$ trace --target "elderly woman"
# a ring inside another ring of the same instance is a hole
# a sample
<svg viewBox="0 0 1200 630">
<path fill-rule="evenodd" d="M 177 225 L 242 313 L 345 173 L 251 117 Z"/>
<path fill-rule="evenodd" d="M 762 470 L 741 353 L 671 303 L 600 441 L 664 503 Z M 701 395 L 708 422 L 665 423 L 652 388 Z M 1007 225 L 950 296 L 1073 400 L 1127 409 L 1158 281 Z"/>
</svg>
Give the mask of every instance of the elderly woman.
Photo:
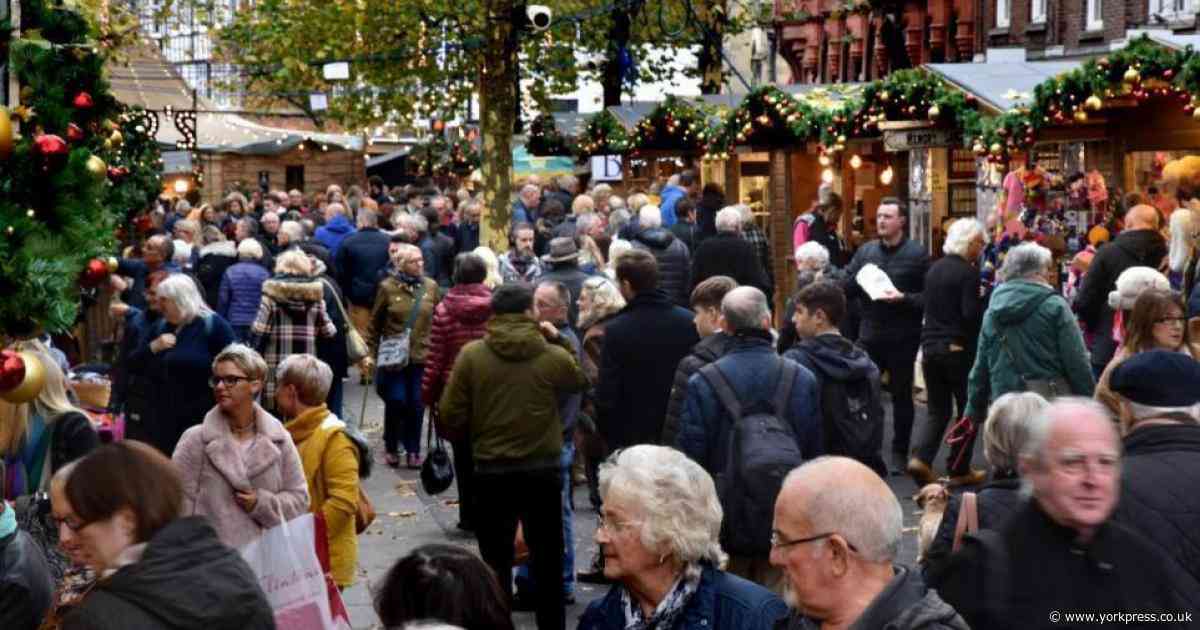
<svg viewBox="0 0 1200 630">
<path fill-rule="evenodd" d="M 331 338 L 338 333 L 326 310 L 325 287 L 321 280 L 313 277 L 312 260 L 300 249 L 292 249 L 282 253 L 276 260 L 276 275 L 263 284 L 261 301 L 257 315 L 250 329 L 249 345 L 264 356 L 267 366 L 266 380 L 262 399 L 267 409 L 274 410 L 275 372 L 282 360 L 291 354 L 316 354 L 317 338 Z"/>
<path fill-rule="evenodd" d="M 1051 251 L 1030 241 L 1008 251 L 999 273 L 1002 283 L 994 292 L 984 316 L 973 367 L 968 378 L 966 417 L 977 420 L 984 417 L 988 404 L 1007 392 L 1032 391 L 1052 396 L 1091 396 L 1096 386 L 1080 329 L 1068 304 L 1051 286 L 1050 279 L 1055 272 Z"/>
<path fill-rule="evenodd" d="M 381 358 L 387 361 L 396 355 L 392 347 L 399 348 L 406 359 L 400 363 L 380 364 L 376 378 L 377 390 L 385 404 L 385 462 L 392 467 L 399 467 L 399 446 L 404 445 L 407 468 L 416 469 L 422 466 L 421 441 L 424 407 L 420 394 L 421 379 L 427 352 L 434 311 L 439 299 L 439 288 L 435 280 L 423 275 L 423 256 L 419 248 L 411 244 L 393 243 L 390 249 L 392 263 L 387 269 L 387 275 L 378 286 L 367 338 L 371 357 L 379 357 L 381 348 L 386 351 Z"/>
<path fill-rule="evenodd" d="M 270 278 L 270 273 L 261 263 L 264 253 L 261 243 L 253 238 L 246 238 L 237 245 L 238 262 L 230 266 L 224 273 L 219 285 L 216 311 L 232 325 L 238 339 L 243 341 L 249 338 L 249 330 L 256 317 L 261 301 L 263 283 Z"/>
<path fill-rule="evenodd" d="M 592 602 L 580 620 L 579 629 L 671 628 L 685 630 L 743 630 L 770 629 L 787 612 L 784 603 L 774 594 L 760 586 L 720 570 L 727 557 L 718 542 L 723 514 L 712 479 L 699 465 L 672 448 L 640 444 L 620 451 L 601 468 L 601 491 L 605 499 L 595 540 L 605 548 L 605 575 L 616 583 L 602 599 Z"/>
<path fill-rule="evenodd" d="M 180 437 L 187 428 L 197 424 L 214 404 L 213 392 L 207 385 L 213 359 L 228 345 L 234 341 L 234 332 L 226 320 L 211 311 L 204 301 L 194 281 L 186 275 L 173 274 L 158 284 L 156 291 L 161 317 L 146 335 L 146 340 L 131 359 L 136 363 L 144 362 L 146 374 L 150 377 L 150 405 L 143 425 L 149 442 L 165 454 L 173 453 Z"/>
<path fill-rule="evenodd" d="M 274 628 L 273 612 L 252 571 L 236 551 L 221 543 L 209 522 L 202 518 L 184 518 L 184 483 L 171 461 L 148 446 L 132 440 L 103 446 L 79 462 L 64 483 L 62 495 L 53 504 L 53 513 L 64 545 L 75 545 L 101 579 L 66 612 L 60 627 L 66 630 L 168 629 L 191 628 L 240 628 L 250 630 Z"/>
<path fill-rule="evenodd" d="M 999 530 L 1020 504 L 1019 458 L 1031 440 L 1031 422 L 1048 403 L 1038 394 L 1029 392 L 1015 393 L 1001 395 L 989 409 L 982 436 L 984 452 L 990 471 L 990 480 L 976 492 L 950 496 L 938 530 L 922 557 L 922 567 L 926 580 L 931 586 L 935 586 L 953 551 L 957 551 L 956 530 L 965 497 L 973 501 L 980 529 Z"/>
<path fill-rule="evenodd" d="M 306 480 L 298 452 L 292 438 L 280 422 L 255 402 L 262 388 L 267 364 L 257 352 L 242 344 L 233 344 L 221 352 L 212 362 L 210 383 L 218 402 L 204 417 L 203 424 L 187 429 L 172 456 L 183 478 L 183 514 L 207 516 L 222 542 L 233 547 L 241 547 L 255 539 L 265 530 L 307 512 L 310 504 Z"/>
<path fill-rule="evenodd" d="M 499 259 L 493 250 L 486 246 L 482 245 L 469 252 L 479 257 L 484 262 L 486 270 L 485 278 L 482 282 L 487 289 L 492 290 L 504 283 L 503 277 L 500 271 L 500 264 Z"/>
<path fill-rule="evenodd" d="M 977 262 L 985 244 L 984 225 L 977 220 L 963 218 L 951 223 L 943 246 L 944 256 L 930 266 L 924 280 L 924 322 L 921 334 L 922 370 L 927 389 L 929 417 L 918 433 L 914 452 L 907 465 L 907 470 L 921 487 L 935 479 L 932 468 L 947 428 L 952 421 L 965 415 L 967 398 L 967 375 L 974 360 L 974 352 L 985 304 L 981 297 L 980 274 Z M 953 485 L 976 484 L 983 480 L 984 472 L 970 469 L 974 438 L 969 436 L 956 444 L 947 455 L 946 469 Z"/>
<path fill-rule="evenodd" d="M 845 281 L 845 275 L 843 271 L 832 265 L 829 251 L 825 246 L 815 241 L 811 240 L 796 248 L 793 258 L 797 271 L 797 278 L 795 290 L 785 306 L 785 313 L 795 313 L 795 297 L 800 290 L 813 283 L 822 280 L 834 282 L 841 286 Z M 780 330 L 776 346 L 778 352 L 782 353 L 794 346 L 799 340 L 794 326 L 783 326 Z M 853 339 L 853 335 L 848 335 L 844 325 L 849 318 L 844 318 L 842 329 L 843 335 Z"/>
</svg>

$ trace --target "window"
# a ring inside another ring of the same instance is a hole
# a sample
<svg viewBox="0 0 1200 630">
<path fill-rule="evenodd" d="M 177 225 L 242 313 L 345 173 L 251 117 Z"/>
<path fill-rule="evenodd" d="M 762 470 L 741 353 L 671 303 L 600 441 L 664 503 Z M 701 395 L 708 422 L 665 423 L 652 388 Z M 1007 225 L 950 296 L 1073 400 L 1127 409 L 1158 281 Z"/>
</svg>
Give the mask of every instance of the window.
<svg viewBox="0 0 1200 630">
<path fill-rule="evenodd" d="M 1044 23 L 1046 20 L 1047 4 L 1047 0 L 1031 0 L 1030 22 L 1036 24 Z"/>
<path fill-rule="evenodd" d="M 1102 0 L 1085 0 L 1086 4 L 1086 29 L 1090 31 L 1099 30 L 1103 29 Z"/>
<path fill-rule="evenodd" d="M 996 0 L 996 28 L 1005 28 L 1009 27 L 1010 23 L 1011 14 L 1010 10 L 1011 6 L 1010 4 L 1011 0 Z"/>
<path fill-rule="evenodd" d="M 304 165 L 287 165 L 285 177 L 287 190 L 304 190 Z"/>
<path fill-rule="evenodd" d="M 1149 6 L 1152 19 L 1161 23 L 1168 20 L 1174 20 L 1183 19 L 1195 13 L 1194 0 L 1149 0 Z"/>
</svg>

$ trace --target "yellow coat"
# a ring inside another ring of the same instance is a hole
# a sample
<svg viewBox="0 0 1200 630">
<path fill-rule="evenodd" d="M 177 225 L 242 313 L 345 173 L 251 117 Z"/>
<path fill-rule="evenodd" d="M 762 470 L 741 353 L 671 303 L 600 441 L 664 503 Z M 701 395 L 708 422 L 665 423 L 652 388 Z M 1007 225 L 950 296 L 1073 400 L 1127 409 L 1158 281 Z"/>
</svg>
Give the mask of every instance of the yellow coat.
<svg viewBox="0 0 1200 630">
<path fill-rule="evenodd" d="M 326 524 L 329 543 L 331 572 L 334 580 L 341 588 L 354 583 L 358 547 L 355 529 L 355 516 L 358 494 L 358 450 L 343 431 L 345 424 L 322 405 L 311 409 L 291 420 L 285 425 L 291 434 L 300 456 L 311 499 L 311 509 L 314 514 L 323 513 Z"/>
</svg>

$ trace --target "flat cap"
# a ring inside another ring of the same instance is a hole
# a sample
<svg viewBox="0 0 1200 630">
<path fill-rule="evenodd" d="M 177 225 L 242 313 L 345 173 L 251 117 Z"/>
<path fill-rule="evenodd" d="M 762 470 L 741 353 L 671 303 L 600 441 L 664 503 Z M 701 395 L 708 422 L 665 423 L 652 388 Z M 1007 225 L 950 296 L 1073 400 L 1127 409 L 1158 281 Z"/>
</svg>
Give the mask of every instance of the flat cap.
<svg viewBox="0 0 1200 630">
<path fill-rule="evenodd" d="M 1200 362 L 1183 353 L 1164 350 L 1152 350 L 1134 355 L 1117 366 L 1110 375 L 1110 389 L 1132 402 L 1153 407 L 1188 407 L 1200 402 Z"/>
</svg>

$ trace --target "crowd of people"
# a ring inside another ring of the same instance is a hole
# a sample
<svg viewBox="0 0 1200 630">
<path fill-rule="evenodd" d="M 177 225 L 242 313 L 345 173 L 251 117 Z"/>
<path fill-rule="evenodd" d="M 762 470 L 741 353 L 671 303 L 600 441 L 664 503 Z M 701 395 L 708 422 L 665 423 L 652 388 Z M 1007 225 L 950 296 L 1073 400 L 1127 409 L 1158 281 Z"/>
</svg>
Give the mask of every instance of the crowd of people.
<svg viewBox="0 0 1200 630">
<path fill-rule="evenodd" d="M 479 555 L 454 545 L 424 545 L 399 560 L 373 592 L 375 608 L 388 628 L 428 618 L 465 628 L 512 628 L 512 610 L 533 610 L 539 629 L 562 629 L 579 580 L 610 585 L 580 618 L 580 629 L 1049 628 L 1058 612 L 1156 616 L 1186 628 L 1200 601 L 1199 504 L 1192 489 L 1200 472 L 1199 293 L 1194 293 L 1200 238 L 1185 189 L 1167 230 L 1156 208 L 1135 205 L 1114 242 L 1100 248 L 1072 303 L 1059 290 L 1059 266 L 1049 249 L 1029 241 L 1007 251 L 994 286 L 979 273 L 990 231 L 974 218 L 954 221 L 935 257 L 909 235 L 907 208 L 894 197 L 880 201 L 871 240 L 841 238 L 841 199 L 826 193 L 793 225 L 794 284 L 776 276 L 770 242 L 748 206 L 726 203 L 722 189 L 685 170 L 658 189 L 621 196 L 604 183 L 583 192 L 576 178 L 528 179 L 517 188 L 505 252 L 481 243 L 482 200 L 465 189 L 334 186 L 311 200 L 299 192 L 228 196 L 222 204 L 193 207 L 184 200 L 152 215 L 152 231 L 123 254 L 110 286 L 122 328 L 109 408 L 125 417 L 125 440 L 102 445 L 44 341 L 20 342 L 45 360 L 47 384 L 33 403 L 0 403 L 0 450 L 5 466 L 0 518 L 0 619 L 4 628 L 272 628 L 271 607 L 237 551 L 273 527 L 310 512 L 323 521 L 330 551 L 327 571 L 339 589 L 354 584 L 365 498 L 360 478 L 374 457 L 344 410 L 343 383 L 354 374 L 384 402 L 382 461 L 390 467 L 423 468 L 429 428 L 451 443 L 459 500 L 459 529 L 478 538 Z M 911 476 L 923 508 L 918 565 L 899 564 L 904 509 L 886 479 Z M 573 488 L 581 484 L 600 519 L 587 562 L 576 562 Z M 883 270 L 891 284 L 882 294 L 856 280 L 868 266 Z M 918 425 L 914 392 L 920 369 L 929 420 Z M 970 467 L 979 440 L 989 469 Z M 795 285 L 779 313 L 774 289 Z"/>
</svg>

